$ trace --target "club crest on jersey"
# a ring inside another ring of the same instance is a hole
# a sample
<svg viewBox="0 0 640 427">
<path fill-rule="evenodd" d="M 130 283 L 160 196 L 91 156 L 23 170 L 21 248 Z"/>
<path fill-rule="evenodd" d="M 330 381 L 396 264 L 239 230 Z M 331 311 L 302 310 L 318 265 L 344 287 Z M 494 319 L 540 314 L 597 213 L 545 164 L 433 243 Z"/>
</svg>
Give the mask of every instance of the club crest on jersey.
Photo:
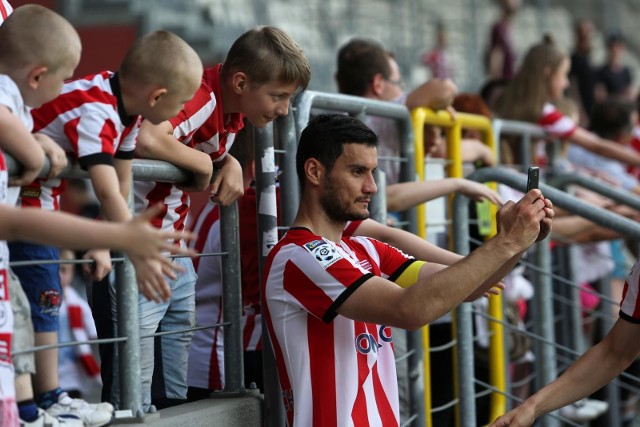
<svg viewBox="0 0 640 427">
<path fill-rule="evenodd" d="M 343 258 L 342 256 L 336 249 L 333 245 L 323 240 L 316 240 L 311 242 L 304 244 L 305 249 L 312 255 L 313 255 L 323 268 L 326 269 L 337 261 Z"/>
</svg>

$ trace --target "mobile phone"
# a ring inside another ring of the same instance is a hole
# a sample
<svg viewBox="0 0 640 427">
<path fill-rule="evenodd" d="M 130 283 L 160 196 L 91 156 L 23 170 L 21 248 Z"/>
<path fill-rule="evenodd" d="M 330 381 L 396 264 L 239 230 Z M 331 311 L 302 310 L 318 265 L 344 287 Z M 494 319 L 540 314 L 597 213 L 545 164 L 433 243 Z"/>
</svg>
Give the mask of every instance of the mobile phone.
<svg viewBox="0 0 640 427">
<path fill-rule="evenodd" d="M 526 191 L 528 192 L 533 189 L 537 189 L 539 185 L 539 167 L 533 166 L 532 166 L 528 168 L 527 187 Z"/>
</svg>

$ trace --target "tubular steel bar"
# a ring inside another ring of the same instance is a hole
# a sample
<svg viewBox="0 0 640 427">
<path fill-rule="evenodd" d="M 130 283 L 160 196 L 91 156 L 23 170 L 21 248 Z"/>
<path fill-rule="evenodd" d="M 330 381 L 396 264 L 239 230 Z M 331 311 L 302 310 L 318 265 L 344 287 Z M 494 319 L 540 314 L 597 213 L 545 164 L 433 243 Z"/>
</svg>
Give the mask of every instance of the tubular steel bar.
<svg viewBox="0 0 640 427">
<path fill-rule="evenodd" d="M 605 196 L 619 203 L 626 205 L 640 211 L 640 196 L 612 186 L 592 177 L 578 173 L 563 173 L 561 174 L 555 174 L 548 182 L 549 185 L 563 189 L 570 185 L 577 185 L 581 186 Z"/>
<path fill-rule="evenodd" d="M 546 198 L 550 199 L 554 205 L 581 216 L 607 228 L 617 231 L 622 234 L 635 239 L 640 239 L 640 224 L 615 213 L 590 205 L 572 195 L 545 184 L 540 184 L 540 188 Z M 494 168 L 483 168 L 469 175 L 467 178 L 479 182 L 494 181 L 503 183 L 521 191 L 526 191 L 526 175 L 509 170 Z"/>
<path fill-rule="evenodd" d="M 134 417 L 139 418 L 145 417 L 142 406 L 141 381 L 140 347 L 139 306 L 139 294 L 133 265 L 127 257 L 124 262 L 116 266 L 117 329 L 119 337 L 128 337 L 127 341 L 118 342 L 118 355 L 120 390 L 120 408 L 131 410 Z M 134 192 L 132 179 L 130 187 L 128 201 L 130 211 L 135 212 L 133 198 Z"/>
<path fill-rule="evenodd" d="M 258 227 L 258 236 L 260 272 L 260 279 L 262 283 L 263 266 L 269 250 L 276 244 L 278 239 L 277 224 L 277 204 L 275 188 L 276 182 L 275 156 L 273 142 L 273 129 L 271 124 L 264 129 L 254 129 L 255 152 L 256 184 Z M 282 394 L 277 373 L 277 367 L 272 347 L 267 330 L 266 324 L 263 320 L 262 325 L 263 348 L 262 355 L 263 360 L 264 390 L 265 401 L 264 408 L 264 423 L 268 426 L 280 427 L 285 425 L 285 415 L 283 401 L 279 398 Z"/>
<path fill-rule="evenodd" d="M 475 386 L 474 381 L 474 361 L 473 326 L 472 307 L 471 303 L 463 303 L 456 308 L 456 312 L 457 368 L 457 376 L 459 407 L 459 426 L 476 426 Z M 466 255 L 470 252 L 468 220 L 468 198 L 458 195 L 454 199 L 453 219 L 454 227 L 454 251 L 462 255 Z"/>
<path fill-rule="evenodd" d="M 234 202 L 231 206 L 220 206 L 220 228 L 221 250 L 228 253 L 222 263 L 226 267 L 222 270 L 223 316 L 224 322 L 230 322 L 230 326 L 224 330 L 224 365 L 225 373 L 224 392 L 229 393 L 245 394 L 242 336 L 242 299 L 240 265 L 240 248 L 238 203 Z"/>
</svg>

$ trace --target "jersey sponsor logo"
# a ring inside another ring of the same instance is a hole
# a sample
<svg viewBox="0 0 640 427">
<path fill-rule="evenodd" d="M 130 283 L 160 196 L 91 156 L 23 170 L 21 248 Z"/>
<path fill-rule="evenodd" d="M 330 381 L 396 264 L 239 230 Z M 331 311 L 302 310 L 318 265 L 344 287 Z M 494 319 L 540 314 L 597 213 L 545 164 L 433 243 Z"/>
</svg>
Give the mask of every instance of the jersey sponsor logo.
<svg viewBox="0 0 640 427">
<path fill-rule="evenodd" d="M 305 249 L 312 255 L 313 255 L 323 268 L 326 269 L 339 260 L 342 259 L 342 256 L 336 249 L 333 245 L 323 240 L 316 240 L 311 242 L 304 244 Z"/>
<path fill-rule="evenodd" d="M 34 188 L 22 187 L 21 191 L 20 192 L 20 197 L 23 198 L 30 198 L 39 199 L 42 191 L 38 188 Z"/>
<path fill-rule="evenodd" d="M 362 333 L 358 334 L 355 340 L 355 346 L 357 351 L 362 354 L 377 353 L 379 348 L 383 345 L 377 341 L 375 336 L 369 333 Z M 378 337 L 380 341 L 384 343 L 388 343 L 392 342 L 391 328 L 388 326 L 380 325 L 378 331 Z"/>
</svg>

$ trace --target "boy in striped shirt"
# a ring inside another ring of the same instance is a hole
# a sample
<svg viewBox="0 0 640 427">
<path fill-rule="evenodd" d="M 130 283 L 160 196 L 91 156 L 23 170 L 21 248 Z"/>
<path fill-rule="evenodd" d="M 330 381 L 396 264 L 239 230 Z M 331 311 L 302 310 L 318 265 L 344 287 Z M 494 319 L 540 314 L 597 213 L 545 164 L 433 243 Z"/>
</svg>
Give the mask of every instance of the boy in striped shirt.
<svg viewBox="0 0 640 427">
<path fill-rule="evenodd" d="M 209 190 L 213 202 L 229 205 L 243 194 L 242 170 L 237 160 L 227 153 L 243 124 L 243 116 L 255 127 L 263 127 L 279 116 L 287 114 L 290 102 L 295 93 L 306 88 L 310 78 L 310 66 L 302 50 L 286 33 L 275 27 L 266 26 L 251 29 L 239 37 L 230 48 L 224 63 L 205 69 L 200 87 L 193 98 L 177 116 L 157 126 L 145 120 L 141 125 L 137 151 L 138 156 L 167 161 L 192 171 L 195 177 L 191 185 L 176 186 L 160 182 L 135 182 L 136 210 L 142 209 L 150 203 L 162 202 L 165 206 L 165 216 L 153 224 L 165 230 L 183 230 L 189 209 L 189 191 L 203 191 L 209 186 L 213 169 L 218 171 Z M 153 342 L 142 348 L 144 394 L 148 396 L 152 377 L 162 379 L 162 390 L 153 396 L 153 403 L 159 408 L 175 405 L 184 402 L 187 396 L 187 363 L 191 334 L 161 336 L 162 354 L 155 357 L 155 369 Z M 171 300 L 160 305 L 141 300 L 139 310 L 141 314 L 141 333 L 184 329 L 194 325 L 196 275 L 190 259 L 179 260 L 187 271 L 171 284 L 172 293 Z M 145 398 L 144 408 L 151 404 Z"/>
</svg>

